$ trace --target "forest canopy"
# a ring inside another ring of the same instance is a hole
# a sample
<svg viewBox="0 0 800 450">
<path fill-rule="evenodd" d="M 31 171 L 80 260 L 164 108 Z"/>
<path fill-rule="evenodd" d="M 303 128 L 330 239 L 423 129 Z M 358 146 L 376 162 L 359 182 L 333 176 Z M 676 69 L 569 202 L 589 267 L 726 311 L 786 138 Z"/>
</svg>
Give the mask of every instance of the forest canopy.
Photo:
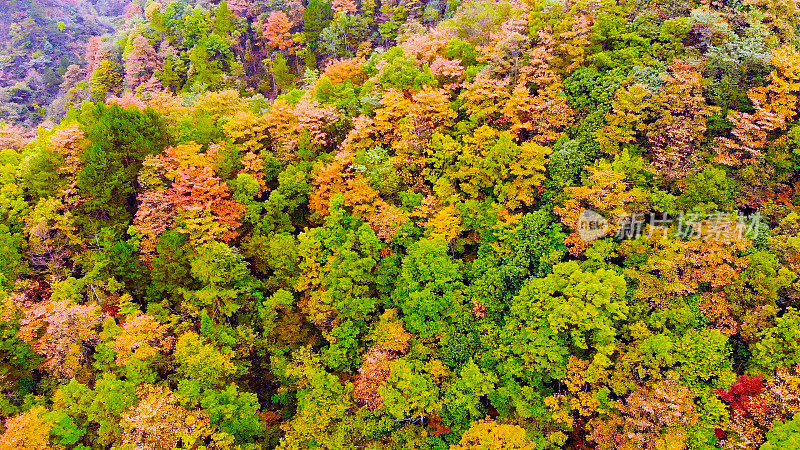
<svg viewBox="0 0 800 450">
<path fill-rule="evenodd" d="M 795 1 L 603 0 L 344 0 L 10 1 L 0 2 L 0 303 L 0 449 L 94 449 L 786 449 L 800 448 L 800 6 Z"/>
</svg>

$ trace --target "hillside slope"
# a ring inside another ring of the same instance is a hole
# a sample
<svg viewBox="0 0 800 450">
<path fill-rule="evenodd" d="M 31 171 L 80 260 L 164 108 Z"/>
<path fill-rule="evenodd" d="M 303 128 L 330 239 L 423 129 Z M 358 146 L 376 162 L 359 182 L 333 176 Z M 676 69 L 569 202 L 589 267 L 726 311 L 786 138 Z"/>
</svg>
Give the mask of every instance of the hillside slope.
<svg viewBox="0 0 800 450">
<path fill-rule="evenodd" d="M 71 64 L 82 65 L 89 37 L 115 32 L 121 25 L 121 19 L 127 1 L 111 0 L 81 1 L 57 0 L 32 1 L 16 0 L 3 0 L 0 4 L 0 83 L 0 119 L 8 122 L 31 125 L 41 122 L 46 116 L 49 105 L 57 98 L 64 75 Z M 55 118 L 63 115 L 63 111 L 55 111 Z"/>
<path fill-rule="evenodd" d="M 494 0 L 436 1 L 151 1 L 130 3 L 114 28 L 88 38 L 82 64 L 69 65 L 50 119 L 39 126 L 0 124 L 0 449 L 483 449 L 793 449 L 800 438 L 800 8 L 796 2 L 761 1 L 623 0 L 536 1 Z"/>
</svg>

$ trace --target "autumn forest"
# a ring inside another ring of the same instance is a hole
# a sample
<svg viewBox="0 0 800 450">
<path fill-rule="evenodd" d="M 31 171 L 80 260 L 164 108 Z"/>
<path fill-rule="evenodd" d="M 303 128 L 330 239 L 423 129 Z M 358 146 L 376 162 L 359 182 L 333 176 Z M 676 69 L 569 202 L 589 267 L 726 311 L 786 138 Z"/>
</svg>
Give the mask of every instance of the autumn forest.
<svg viewBox="0 0 800 450">
<path fill-rule="evenodd" d="M 800 0 L 0 0 L 0 450 L 423 449 L 438 450 L 585 449 L 800 449 Z"/>
</svg>

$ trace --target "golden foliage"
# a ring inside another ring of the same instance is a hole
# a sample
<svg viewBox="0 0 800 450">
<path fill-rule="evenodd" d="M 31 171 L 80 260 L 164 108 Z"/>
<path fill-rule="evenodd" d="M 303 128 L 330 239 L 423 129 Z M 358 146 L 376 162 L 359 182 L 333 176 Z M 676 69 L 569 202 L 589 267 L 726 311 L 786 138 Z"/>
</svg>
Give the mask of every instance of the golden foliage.
<svg viewBox="0 0 800 450">
<path fill-rule="evenodd" d="M 339 59 L 331 61 L 325 68 L 323 75 L 327 77 L 334 85 L 349 80 L 355 85 L 359 85 L 363 82 L 366 75 L 362 70 L 362 66 L 366 61 L 361 58 L 350 58 L 346 59 Z"/>
<path fill-rule="evenodd" d="M 537 447 L 527 438 L 525 430 L 517 425 L 499 423 L 489 419 L 476 422 L 464 433 L 458 445 L 451 446 L 451 450 L 532 450 Z"/>
<path fill-rule="evenodd" d="M 601 162 L 594 166 L 589 168 L 589 185 L 570 187 L 566 189 L 569 196 L 560 207 L 556 207 L 554 211 L 561 217 L 561 221 L 565 226 L 573 231 L 565 240 L 572 254 L 577 255 L 583 253 L 590 245 L 579 236 L 578 231 L 580 216 L 583 210 L 588 209 L 603 214 L 608 218 L 610 223 L 605 235 L 613 235 L 618 230 L 617 218 L 630 214 L 645 211 L 649 203 L 646 194 L 641 188 L 635 187 L 631 188 L 625 180 L 625 174 L 614 171 L 608 163 Z"/>
<path fill-rule="evenodd" d="M 175 339 L 169 335 L 169 327 L 160 323 L 152 316 L 140 313 L 135 316 L 128 318 L 121 326 L 122 332 L 115 337 L 111 345 L 116 353 L 116 364 L 123 367 L 130 359 L 140 360 L 146 360 L 154 358 L 160 353 L 167 353 L 171 351 Z"/>
<path fill-rule="evenodd" d="M 46 420 L 43 416 L 47 412 L 43 406 L 35 406 L 25 412 L 9 418 L 5 423 L 5 431 L 0 437 L 0 450 L 42 450 L 60 448 L 50 443 L 50 431 L 53 425 L 50 421 Z"/>
<path fill-rule="evenodd" d="M 89 349 L 99 342 L 98 327 L 104 317 L 98 304 L 75 305 L 65 300 L 57 301 L 45 300 L 24 309 L 24 316 L 20 323 L 19 337 L 30 345 L 33 350 L 44 356 L 43 368 L 55 376 L 61 378 L 75 378 L 86 381 L 91 375 Z"/>
<path fill-rule="evenodd" d="M 702 74 L 697 67 L 677 60 L 669 68 L 669 73 L 662 76 L 664 83 L 658 94 L 653 97 L 653 113 L 658 118 L 647 126 L 647 136 L 653 146 L 654 155 L 653 162 L 659 172 L 672 179 L 682 178 L 696 171 L 700 153 L 699 147 L 707 130 L 706 119 L 719 108 L 711 108 L 706 102 L 703 91 L 703 79 Z"/>
<path fill-rule="evenodd" d="M 728 117 L 734 126 L 732 133 L 735 138 L 721 137 L 716 139 L 717 162 L 733 166 L 752 164 L 761 156 L 773 132 L 786 129 L 796 116 L 798 105 L 798 95 L 800 89 L 800 53 L 793 46 L 786 45 L 773 51 L 771 63 L 776 68 L 769 76 L 769 85 L 750 89 L 748 95 L 755 109 L 754 113 L 735 112 Z"/>
<path fill-rule="evenodd" d="M 590 438 L 598 445 L 598 449 L 618 449 L 622 450 L 645 449 L 678 449 L 687 448 L 689 428 L 698 422 L 699 417 L 694 404 L 694 392 L 672 379 L 668 379 L 646 387 L 641 387 L 627 397 L 623 402 L 619 402 L 618 409 L 609 417 L 594 419 Z"/>
<path fill-rule="evenodd" d="M 140 400 L 139 404 L 124 414 L 121 423 L 123 429 L 122 442 L 133 446 L 137 449 L 146 450 L 169 450 L 175 447 L 179 442 L 183 442 L 183 448 L 191 449 L 200 447 L 213 433 L 208 416 L 202 412 L 189 411 L 179 405 L 178 398 L 166 387 L 146 385 L 139 389 L 138 393 Z"/>
</svg>

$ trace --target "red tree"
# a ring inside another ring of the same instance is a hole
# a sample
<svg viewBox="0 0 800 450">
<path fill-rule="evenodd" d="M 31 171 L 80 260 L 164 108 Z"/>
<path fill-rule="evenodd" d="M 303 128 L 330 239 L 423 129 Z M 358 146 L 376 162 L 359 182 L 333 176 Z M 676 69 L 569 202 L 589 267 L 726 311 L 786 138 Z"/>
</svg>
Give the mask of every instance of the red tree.
<svg viewBox="0 0 800 450">
<path fill-rule="evenodd" d="M 272 11 L 263 25 L 263 35 L 269 45 L 276 49 L 285 50 L 291 47 L 293 43 L 290 31 L 293 25 L 284 11 Z"/>
<path fill-rule="evenodd" d="M 753 406 L 751 399 L 764 391 L 764 380 L 762 376 L 758 375 L 750 377 L 746 375 L 742 375 L 728 390 L 718 389 L 716 392 L 724 402 L 730 405 L 731 409 L 733 415 L 750 412 Z"/>
</svg>

